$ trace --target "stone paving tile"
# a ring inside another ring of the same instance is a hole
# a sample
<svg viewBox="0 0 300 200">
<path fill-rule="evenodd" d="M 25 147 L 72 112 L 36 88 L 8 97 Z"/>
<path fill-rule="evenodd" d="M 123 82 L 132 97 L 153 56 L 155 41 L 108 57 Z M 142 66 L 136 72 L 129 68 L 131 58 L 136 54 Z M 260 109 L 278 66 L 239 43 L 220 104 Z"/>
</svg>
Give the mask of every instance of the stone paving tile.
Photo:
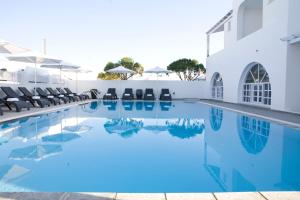
<svg viewBox="0 0 300 200">
<path fill-rule="evenodd" d="M 29 192 L 21 193 L 23 192 L 18 193 L 18 192 L 16 193 L 0 193 L 0 200 L 64 200 L 64 197 L 65 193 L 37 193 Z"/>
<path fill-rule="evenodd" d="M 168 193 L 166 194 L 167 200 L 216 200 L 212 193 Z"/>
<path fill-rule="evenodd" d="M 265 198 L 258 193 L 256 192 L 236 192 L 234 193 L 214 193 L 214 194 L 217 199 L 218 200 L 265 200 Z"/>
<path fill-rule="evenodd" d="M 299 200 L 300 198 L 300 192 L 261 192 L 261 194 L 267 198 L 269 200 Z"/>
<path fill-rule="evenodd" d="M 165 194 L 161 193 L 130 193 L 117 193 L 117 195 L 116 200 L 165 200 Z"/>
<path fill-rule="evenodd" d="M 64 200 L 114 200 L 116 196 L 116 193 L 67 193 L 69 194 L 65 196 Z M 61 198 L 60 200 L 62 200 Z"/>
</svg>

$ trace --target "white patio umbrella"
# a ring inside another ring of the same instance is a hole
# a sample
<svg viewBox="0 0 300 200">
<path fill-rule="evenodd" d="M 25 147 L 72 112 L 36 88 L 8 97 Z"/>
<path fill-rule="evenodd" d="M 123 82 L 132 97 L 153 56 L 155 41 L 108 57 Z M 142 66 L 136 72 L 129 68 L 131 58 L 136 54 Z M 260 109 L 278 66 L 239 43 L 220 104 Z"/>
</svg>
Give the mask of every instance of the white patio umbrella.
<svg viewBox="0 0 300 200">
<path fill-rule="evenodd" d="M 157 78 L 158 81 L 158 75 L 161 74 L 168 74 L 172 72 L 169 70 L 167 70 L 157 66 L 157 67 L 152 68 L 148 70 L 145 70 L 144 73 L 149 73 L 156 74 Z M 157 92 L 157 97 L 158 99 L 159 92 L 157 87 L 156 94 Z"/>
<path fill-rule="evenodd" d="M 119 74 L 123 74 L 125 75 L 129 74 L 133 74 L 136 72 L 134 71 L 129 69 L 122 66 L 120 66 L 115 68 L 114 68 L 106 71 L 106 72 Z M 120 82 L 119 89 L 121 89 L 121 80 Z"/>
<path fill-rule="evenodd" d="M 62 61 L 58 63 L 46 64 L 44 64 L 39 67 L 44 68 L 59 69 L 60 71 L 60 84 L 61 82 L 61 73 L 63 69 L 79 69 L 80 67 L 80 66 L 72 64 L 73 63 L 64 62 L 66 61 Z"/>
<path fill-rule="evenodd" d="M 14 44 L 7 41 L 3 40 L 0 39 L 0 53 L 11 54 L 20 53 L 25 52 L 30 50 L 28 49 L 26 49 L 18 46 Z"/>
<path fill-rule="evenodd" d="M 61 62 L 61 59 L 59 59 L 47 56 L 47 55 L 36 52 L 31 51 L 31 52 L 22 53 L 7 57 L 8 60 L 18 62 L 30 63 L 35 64 L 35 78 L 34 76 L 35 87 L 36 89 L 37 77 L 37 65 L 42 64 L 50 64 L 57 63 Z M 34 92 L 35 93 L 36 93 L 35 89 Z"/>
<path fill-rule="evenodd" d="M 93 72 L 90 70 L 86 70 L 78 68 L 76 69 L 62 69 L 62 71 L 67 72 L 72 72 L 76 74 L 76 93 L 78 93 L 78 73 L 89 73 Z"/>
<path fill-rule="evenodd" d="M 144 71 L 144 73 L 148 73 L 161 74 L 167 74 L 172 72 L 169 70 L 167 70 L 157 66 L 157 67 L 152 68 Z"/>
<path fill-rule="evenodd" d="M 125 74 L 133 74 L 136 72 L 134 71 L 129 69 L 122 66 L 120 66 L 115 68 L 105 71 L 110 73 Z"/>
</svg>

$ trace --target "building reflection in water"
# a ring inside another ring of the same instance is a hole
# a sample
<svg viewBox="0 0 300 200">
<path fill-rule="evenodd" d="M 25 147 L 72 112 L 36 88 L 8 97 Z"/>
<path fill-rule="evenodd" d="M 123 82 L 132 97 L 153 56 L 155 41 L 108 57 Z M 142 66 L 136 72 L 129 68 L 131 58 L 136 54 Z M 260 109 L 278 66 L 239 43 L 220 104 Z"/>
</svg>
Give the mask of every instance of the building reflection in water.
<svg viewBox="0 0 300 200">
<path fill-rule="evenodd" d="M 223 118 L 223 110 L 218 108 L 213 107 L 211 108 L 210 109 L 210 123 L 212 130 L 217 131 L 219 131 L 221 129 Z"/>
<path fill-rule="evenodd" d="M 253 118 L 246 116 L 239 116 L 238 119 L 237 125 L 240 139 L 242 144 L 247 152 L 253 154 L 257 154 L 261 152 L 263 150 L 267 143 L 269 137 L 270 131 L 270 123 L 265 121 Z"/>
</svg>

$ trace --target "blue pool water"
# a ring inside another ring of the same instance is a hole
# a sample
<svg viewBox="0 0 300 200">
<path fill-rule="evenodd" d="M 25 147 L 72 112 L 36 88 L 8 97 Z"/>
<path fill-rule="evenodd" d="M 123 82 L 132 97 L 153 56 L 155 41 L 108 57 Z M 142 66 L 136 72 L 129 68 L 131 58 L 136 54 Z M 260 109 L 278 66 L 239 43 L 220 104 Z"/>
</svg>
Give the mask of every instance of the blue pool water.
<svg viewBox="0 0 300 200">
<path fill-rule="evenodd" d="M 77 106 L 61 111 L 0 124 L 0 191 L 32 191 L 109 192 L 208 192 L 231 191 L 300 190 L 300 131 L 267 121 L 205 105 L 198 102 L 191 102 L 178 101 L 170 103 L 132 102 L 99 102 Z"/>
</svg>

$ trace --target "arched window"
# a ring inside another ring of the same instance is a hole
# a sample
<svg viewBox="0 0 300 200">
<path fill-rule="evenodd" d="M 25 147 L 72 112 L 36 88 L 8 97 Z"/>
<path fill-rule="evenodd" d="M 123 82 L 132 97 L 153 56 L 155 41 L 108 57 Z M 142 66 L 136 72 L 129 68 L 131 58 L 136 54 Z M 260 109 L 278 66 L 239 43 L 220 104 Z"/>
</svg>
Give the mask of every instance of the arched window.
<svg viewBox="0 0 300 200">
<path fill-rule="evenodd" d="M 242 100 L 243 102 L 257 105 L 264 105 L 268 106 L 271 105 L 271 97 L 272 93 L 271 90 L 271 86 L 268 73 L 267 73 L 265 69 L 261 64 L 257 63 L 255 63 L 249 70 L 246 75 L 244 80 L 242 92 Z"/>
<path fill-rule="evenodd" d="M 267 143 L 269 137 L 270 131 L 270 123 L 262 120 L 257 120 L 257 119 L 246 116 L 239 116 L 238 119 L 238 125 L 239 135 L 241 142 L 243 146 L 247 152 L 253 154 L 257 154 L 261 152 L 263 150 Z"/>
<path fill-rule="evenodd" d="M 240 6 L 238 12 L 238 35 L 237 33 L 238 39 L 241 39 L 262 28 L 263 24 L 263 0 L 245 0 Z"/>
<path fill-rule="evenodd" d="M 212 83 L 212 98 L 215 99 L 219 100 L 223 100 L 223 81 L 221 75 L 218 73 L 217 73 L 213 76 Z"/>
</svg>

